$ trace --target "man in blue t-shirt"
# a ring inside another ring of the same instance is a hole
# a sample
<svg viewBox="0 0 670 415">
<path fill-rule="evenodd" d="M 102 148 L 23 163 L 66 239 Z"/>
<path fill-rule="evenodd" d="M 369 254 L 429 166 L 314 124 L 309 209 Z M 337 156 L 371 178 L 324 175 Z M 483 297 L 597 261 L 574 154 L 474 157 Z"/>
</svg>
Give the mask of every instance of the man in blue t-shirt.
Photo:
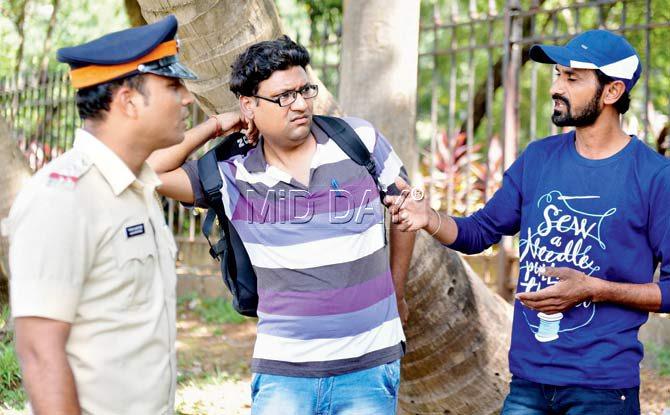
<svg viewBox="0 0 670 415">
<path fill-rule="evenodd" d="M 649 311 L 668 312 L 670 307 L 670 161 L 650 149 L 636 137 L 627 135 L 620 126 L 620 115 L 628 111 L 631 89 L 641 75 L 640 60 L 635 50 L 623 37 L 599 29 L 578 35 L 564 47 L 537 45 L 529 51 L 533 61 L 555 64 L 556 78 L 550 91 L 554 102 L 552 120 L 558 127 L 575 126 L 575 130 L 531 143 L 504 175 L 502 187 L 482 209 L 467 218 L 454 218 L 437 214 L 422 197 L 387 197 L 394 219 L 405 230 L 424 229 L 450 248 L 470 254 L 480 252 L 500 240 L 501 236 L 520 233 L 520 267 L 510 352 L 511 388 L 504 405 L 503 414 L 639 414 L 639 365 L 644 351 L 637 337 L 638 329 L 647 319 Z M 660 282 L 653 283 L 653 274 L 660 263 Z"/>
</svg>

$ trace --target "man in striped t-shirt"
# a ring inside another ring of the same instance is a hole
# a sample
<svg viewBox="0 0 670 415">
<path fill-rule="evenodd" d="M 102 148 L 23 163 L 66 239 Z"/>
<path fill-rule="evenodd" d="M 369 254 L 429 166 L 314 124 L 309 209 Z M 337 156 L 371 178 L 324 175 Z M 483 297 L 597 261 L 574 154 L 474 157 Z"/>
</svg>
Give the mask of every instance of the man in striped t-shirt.
<svg viewBox="0 0 670 415">
<path fill-rule="evenodd" d="M 310 83 L 305 68 L 309 62 L 309 53 L 286 36 L 273 41 L 261 42 L 252 46 L 239 56 L 233 66 L 230 88 L 238 97 L 243 116 L 254 123 L 260 135 L 257 146 L 244 156 L 237 156 L 218 164 L 224 184 L 221 190 L 226 213 L 243 241 L 258 278 L 258 333 L 252 361 L 252 414 L 395 414 L 399 381 L 399 360 L 404 352 L 404 338 L 400 315 L 406 320 L 407 310 L 403 290 L 415 236 L 391 230 L 389 247 L 386 243 L 383 206 L 375 180 L 364 167 L 351 160 L 325 132 L 312 122 L 313 98 L 318 94 L 318 87 Z M 207 206 L 195 163 L 188 162 L 177 168 L 189 154 L 207 140 L 219 127 L 226 129 L 238 120 L 236 116 L 225 114 L 216 117 L 219 126 L 209 121 L 193 130 L 183 143 L 153 157 L 154 167 L 163 172 L 159 192 L 187 203 Z M 346 118 L 371 153 L 376 164 L 376 179 L 385 191 L 394 193 L 396 177 L 406 177 L 402 163 L 385 138 L 369 123 L 360 119 Z"/>
</svg>

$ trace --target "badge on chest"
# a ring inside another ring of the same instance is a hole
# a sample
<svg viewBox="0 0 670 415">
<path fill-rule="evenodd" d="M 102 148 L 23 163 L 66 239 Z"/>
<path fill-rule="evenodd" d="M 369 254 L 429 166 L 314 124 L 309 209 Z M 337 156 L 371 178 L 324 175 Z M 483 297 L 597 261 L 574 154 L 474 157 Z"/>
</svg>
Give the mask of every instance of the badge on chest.
<svg viewBox="0 0 670 415">
<path fill-rule="evenodd" d="M 145 233 L 145 229 L 144 224 L 140 223 L 140 224 L 129 226 L 125 228 L 125 230 L 127 238 L 130 238 L 141 235 Z"/>
</svg>

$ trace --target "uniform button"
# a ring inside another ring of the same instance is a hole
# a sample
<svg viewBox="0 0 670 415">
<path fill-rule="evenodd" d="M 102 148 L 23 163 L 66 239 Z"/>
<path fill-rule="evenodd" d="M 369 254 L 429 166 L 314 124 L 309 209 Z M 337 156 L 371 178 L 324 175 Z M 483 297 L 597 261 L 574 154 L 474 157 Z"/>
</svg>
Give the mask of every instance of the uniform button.
<svg viewBox="0 0 670 415">
<path fill-rule="evenodd" d="M 625 399 L 627 398 L 623 395 L 622 394 L 620 399 L 623 401 L 627 400 Z"/>
</svg>

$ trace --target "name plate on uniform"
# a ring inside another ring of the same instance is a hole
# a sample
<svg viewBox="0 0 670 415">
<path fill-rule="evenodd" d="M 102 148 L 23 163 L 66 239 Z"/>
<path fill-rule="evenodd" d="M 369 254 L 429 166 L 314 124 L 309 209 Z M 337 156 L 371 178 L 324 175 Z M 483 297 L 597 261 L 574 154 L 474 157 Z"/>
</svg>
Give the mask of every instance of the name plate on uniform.
<svg viewBox="0 0 670 415">
<path fill-rule="evenodd" d="M 141 235 L 145 233 L 145 231 L 144 224 L 138 224 L 136 225 L 130 226 L 125 228 L 126 234 L 128 238 Z"/>
</svg>

